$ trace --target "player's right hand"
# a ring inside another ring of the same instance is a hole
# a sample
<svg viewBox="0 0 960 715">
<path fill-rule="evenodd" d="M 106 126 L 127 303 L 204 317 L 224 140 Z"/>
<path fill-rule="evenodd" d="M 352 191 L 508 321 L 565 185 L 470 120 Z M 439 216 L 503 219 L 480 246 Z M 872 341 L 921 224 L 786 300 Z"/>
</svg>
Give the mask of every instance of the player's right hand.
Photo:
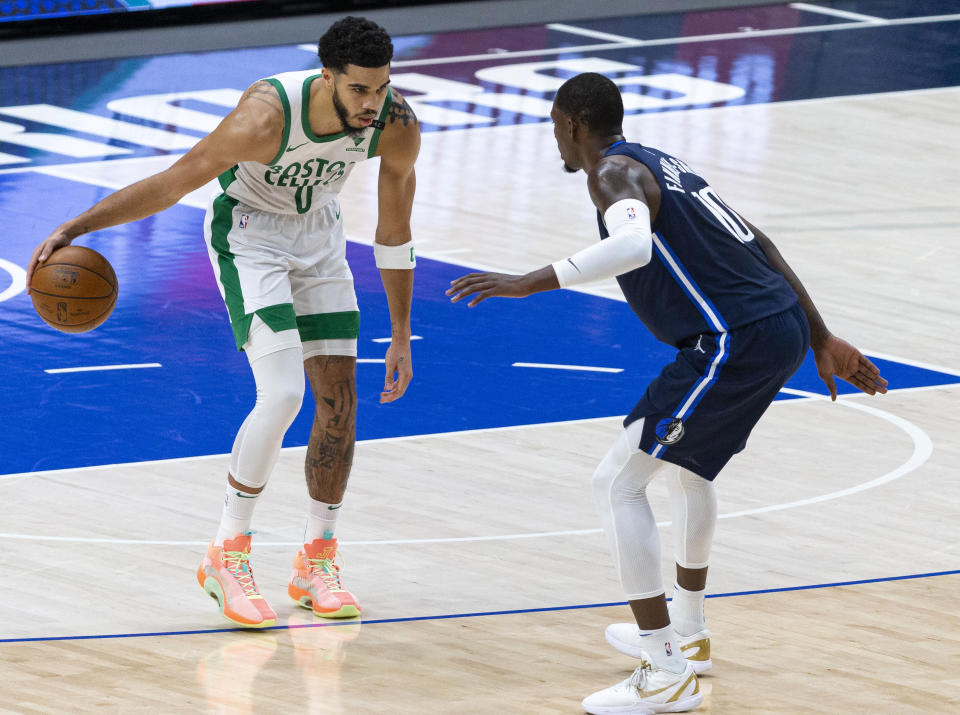
<svg viewBox="0 0 960 715">
<path fill-rule="evenodd" d="M 385 356 L 385 365 L 386 369 L 384 387 L 380 397 L 380 404 L 394 401 L 403 396 L 412 378 L 412 358 L 409 338 L 398 338 L 394 336 Z"/>
<path fill-rule="evenodd" d="M 486 272 L 468 274 L 451 281 L 450 288 L 445 291 L 445 295 L 449 296 L 451 301 L 455 303 L 470 296 L 474 296 L 467 305 L 471 308 L 490 297 L 515 297 L 520 298 L 528 296 L 531 292 L 526 284 L 527 275 L 519 275 Z"/>
<path fill-rule="evenodd" d="M 29 296 L 33 273 L 42 263 L 46 261 L 53 252 L 70 244 L 72 240 L 65 235 L 61 231 L 57 230 L 35 248 L 27 268 L 26 277 L 26 292 Z"/>
</svg>

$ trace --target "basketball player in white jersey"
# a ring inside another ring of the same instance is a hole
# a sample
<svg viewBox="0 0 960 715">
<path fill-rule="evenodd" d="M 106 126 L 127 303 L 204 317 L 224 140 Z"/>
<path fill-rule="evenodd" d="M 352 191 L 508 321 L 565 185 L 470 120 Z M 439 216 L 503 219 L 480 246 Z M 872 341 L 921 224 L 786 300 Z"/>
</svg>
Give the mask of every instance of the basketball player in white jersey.
<svg viewBox="0 0 960 715">
<path fill-rule="evenodd" d="M 617 85 L 604 75 L 585 73 L 567 80 L 557 93 L 551 115 L 561 157 L 568 172 L 586 171 L 602 240 L 570 257 L 521 276 L 481 273 L 457 278 L 447 292 L 455 302 L 472 295 L 471 307 L 492 296 L 517 297 L 616 276 L 628 304 L 656 338 L 677 349 L 676 357 L 650 384 L 624 422 L 624 428 L 593 475 L 594 491 L 621 581 L 636 622 L 610 625 L 605 634 L 610 645 L 643 661 L 630 678 L 585 698 L 583 708 L 593 715 L 644 715 L 692 710 L 703 701 L 696 675 L 711 668 L 710 634 L 703 619 L 707 563 L 718 512 L 713 481 L 732 455 L 742 450 L 753 427 L 812 347 L 817 369 L 835 400 L 835 375 L 868 394 L 885 393 L 887 382 L 856 348 L 830 333 L 805 289 L 768 237 L 727 206 L 707 182 L 683 161 L 651 147 L 626 141 L 622 131 L 623 105 Z M 672 501 L 677 578 L 672 602 L 668 609 L 661 577 L 658 528 L 646 496 L 646 485 L 660 473 L 666 478 Z"/>
<path fill-rule="evenodd" d="M 241 426 L 233 446 L 220 525 L 197 572 L 197 579 L 228 620 L 245 627 L 274 626 L 277 616 L 257 588 L 249 560 L 252 513 L 275 465 L 284 435 L 302 405 L 305 370 L 317 405 L 305 463 L 309 502 L 303 549 L 295 556 L 288 595 L 321 618 L 357 617 L 361 605 L 340 581 L 335 530 L 354 452 L 356 401 L 355 371 L 359 317 L 352 275 L 347 264 L 338 194 L 355 163 L 379 156 L 378 220 L 373 251 L 389 304 L 392 338 L 386 354 L 386 374 L 381 403 L 401 398 L 411 379 L 410 314 L 415 257 L 409 224 L 415 187 L 414 165 L 420 146 L 418 121 L 402 97 L 388 86 L 393 44 L 384 29 L 364 18 L 347 17 L 331 26 L 319 41 L 320 70 L 287 73 L 255 82 L 219 126 L 168 169 L 110 195 L 83 214 L 61 225 L 35 249 L 28 268 L 27 287 L 34 271 L 55 250 L 86 233 L 147 217 L 171 206 L 188 193 L 218 178 L 221 191 L 212 201 L 205 217 L 204 232 L 215 274 L 228 311 L 237 347 L 246 353 L 256 382 L 256 404 Z"/>
</svg>

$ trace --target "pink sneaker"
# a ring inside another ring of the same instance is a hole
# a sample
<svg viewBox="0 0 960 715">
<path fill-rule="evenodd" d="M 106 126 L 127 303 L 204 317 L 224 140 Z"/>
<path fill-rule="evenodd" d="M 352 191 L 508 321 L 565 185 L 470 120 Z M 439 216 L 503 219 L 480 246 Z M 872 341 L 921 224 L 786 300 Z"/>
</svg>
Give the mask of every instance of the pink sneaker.
<svg viewBox="0 0 960 715">
<path fill-rule="evenodd" d="M 218 602 L 221 614 L 227 619 L 243 627 L 262 628 L 272 626 L 276 624 L 276 614 L 259 592 L 255 583 L 249 559 L 251 536 L 249 532 L 224 542 L 223 546 L 215 546 L 212 542 L 207 548 L 205 556 L 197 571 L 197 579 L 204 591 Z"/>
<path fill-rule="evenodd" d="M 294 557 L 293 570 L 288 590 L 290 597 L 305 608 L 311 608 L 315 615 L 326 618 L 347 618 L 359 616 L 361 609 L 354 595 L 342 588 L 340 581 L 339 567 L 334 561 L 337 551 L 337 539 L 315 539 Z"/>
</svg>

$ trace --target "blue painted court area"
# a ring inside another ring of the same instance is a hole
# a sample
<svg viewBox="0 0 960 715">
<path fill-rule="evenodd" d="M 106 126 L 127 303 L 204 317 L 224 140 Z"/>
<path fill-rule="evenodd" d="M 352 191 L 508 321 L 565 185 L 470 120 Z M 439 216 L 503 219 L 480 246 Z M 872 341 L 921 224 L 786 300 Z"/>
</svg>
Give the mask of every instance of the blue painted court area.
<svg viewBox="0 0 960 715">
<path fill-rule="evenodd" d="M 9 473 L 224 453 L 254 400 L 254 387 L 244 355 L 236 352 L 201 236 L 202 211 L 179 204 L 160 215 L 129 226 L 102 231 L 82 242 L 106 255 L 118 272 L 120 297 L 114 315 L 92 334 L 62 335 L 40 322 L 23 293 L 0 303 L 0 458 L 0 473 Z M 456 83 L 459 99 L 421 99 L 424 132 L 546 121 L 542 102 L 502 103 L 503 94 L 550 102 L 553 93 L 541 85 L 576 73 L 576 66 L 532 66 L 557 59 L 615 63 L 628 67 L 610 71 L 626 90 L 662 103 L 640 111 L 674 111 L 696 106 L 763 102 L 960 85 L 960 23 L 921 17 L 956 10 L 955 3 L 929 1 L 898 15 L 892 3 L 842 3 L 844 9 L 865 12 L 881 6 L 884 18 L 922 18 L 917 23 L 804 32 L 814 26 L 836 26 L 840 19 L 781 6 L 579 23 L 578 27 L 653 41 L 651 45 L 625 47 L 545 25 L 397 38 L 396 84 L 412 101 L 425 95 L 413 86 L 424 77 Z M 443 292 L 463 268 L 423 259 L 417 271 L 414 318 L 414 382 L 401 402 L 378 405 L 384 366 L 359 364 L 359 438 L 368 439 L 627 414 L 673 351 L 654 341 L 623 303 L 562 290 L 518 301 L 492 300 L 472 310 L 449 303 Z M 166 93 L 241 90 L 261 76 L 317 66 L 315 55 L 296 46 L 0 69 L 0 213 L 5 225 L 0 260 L 25 268 L 33 247 L 55 226 L 107 195 L 112 162 L 182 152 L 151 143 L 102 129 L 104 119 L 167 133 L 172 141 L 204 135 L 195 125 L 112 102 Z M 372 340 L 390 335 L 386 306 L 370 247 L 348 246 L 362 313 L 360 358 L 382 359 L 386 346 Z M 955 383 L 957 376 L 878 360 L 893 389 Z M 670 103 L 684 92 L 645 83 L 647 78 L 667 75 L 706 81 L 702 99 Z M 170 99 L 169 106 L 221 117 L 228 109 L 205 94 Z M 103 168 L 101 179 L 70 180 L 36 173 L 70 164 Z M 285 440 L 288 446 L 306 444 L 312 409 L 309 398 Z M 50 369 L 159 362 L 160 368 L 49 374 Z M 809 359 L 788 387 L 825 393 Z M 620 373 L 521 368 L 515 362 L 622 368 Z M 697 39 L 710 32 L 745 32 L 743 39 Z M 0 269 L 0 295 L 12 284 L 7 271 Z M 543 56 L 513 57 L 509 52 L 543 50 Z M 490 55 L 481 59 L 446 61 L 470 53 Z M 741 28 L 788 33 L 752 36 Z M 68 117 L 51 113 L 51 106 L 79 113 Z M 460 112 L 428 118 L 430 108 Z M 84 141 L 83 148 L 58 141 L 64 137 Z M 478 93 L 469 100 L 461 95 L 472 86 Z"/>
<path fill-rule="evenodd" d="M 112 317 L 97 330 L 81 335 L 60 334 L 37 320 L 28 297 L 22 294 L 4 303 L 0 365 L 0 387 L 6 403 L 0 422 L 3 473 L 11 473 L 229 452 L 235 432 L 253 404 L 254 388 L 245 357 L 236 351 L 199 232 L 203 212 L 180 205 L 147 221 L 102 232 L 86 244 L 106 254 L 118 273 L 120 299 Z M 413 324 L 415 380 L 404 399 L 388 406 L 377 403 L 385 369 L 379 364 L 358 365 L 358 437 L 367 439 L 610 416 L 627 413 L 674 351 L 654 340 L 623 303 L 568 291 L 541 294 L 521 301 L 494 298 L 473 309 L 450 304 L 443 291 L 464 268 L 422 259 L 417 270 Z M 390 335 L 386 303 L 370 247 L 349 244 L 362 316 L 360 358 L 382 358 L 386 346 L 372 340 Z M 30 206 L 72 190 L 74 183 L 34 174 L 16 179 L 16 202 Z M 959 382 L 958 377 L 890 362 L 877 361 L 895 388 Z M 308 397 L 284 444 L 305 445 L 313 408 Z M 44 370 L 87 366 L 160 363 L 160 368 L 50 374 Z M 621 374 L 514 367 L 515 362 L 622 368 Z M 825 393 L 810 359 L 788 387 Z M 14 259 L 24 264 L 31 245 L 20 241 Z M 0 191 L 5 198 L 14 195 L 2 188 L 13 181 L 0 176 Z"/>
</svg>

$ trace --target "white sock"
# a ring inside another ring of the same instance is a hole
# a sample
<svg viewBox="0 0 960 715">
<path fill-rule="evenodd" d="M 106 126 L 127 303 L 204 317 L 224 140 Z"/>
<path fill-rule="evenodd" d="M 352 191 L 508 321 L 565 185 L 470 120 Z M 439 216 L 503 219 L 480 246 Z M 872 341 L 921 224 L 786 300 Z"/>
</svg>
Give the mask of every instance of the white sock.
<svg viewBox="0 0 960 715">
<path fill-rule="evenodd" d="M 673 597 L 669 609 L 671 622 L 677 634 L 684 636 L 692 635 L 705 627 L 705 616 L 704 612 L 705 596 L 705 590 L 697 591 L 688 591 L 675 584 Z"/>
<path fill-rule="evenodd" d="M 304 543 L 309 544 L 320 538 L 327 540 L 333 538 L 336 524 L 342 502 L 337 504 L 330 504 L 312 499 L 310 499 L 310 508 L 304 536 Z"/>
<path fill-rule="evenodd" d="M 249 530 L 255 506 L 258 500 L 259 494 L 249 494 L 238 490 L 228 484 L 220 522 L 214 542 L 215 545 L 222 546 L 224 541 L 245 533 Z"/>
<path fill-rule="evenodd" d="M 643 649 L 648 653 L 656 666 L 675 673 L 682 673 L 686 667 L 686 661 L 681 652 L 678 639 L 671 624 L 664 628 L 652 631 L 641 631 L 640 637 Z"/>
</svg>

